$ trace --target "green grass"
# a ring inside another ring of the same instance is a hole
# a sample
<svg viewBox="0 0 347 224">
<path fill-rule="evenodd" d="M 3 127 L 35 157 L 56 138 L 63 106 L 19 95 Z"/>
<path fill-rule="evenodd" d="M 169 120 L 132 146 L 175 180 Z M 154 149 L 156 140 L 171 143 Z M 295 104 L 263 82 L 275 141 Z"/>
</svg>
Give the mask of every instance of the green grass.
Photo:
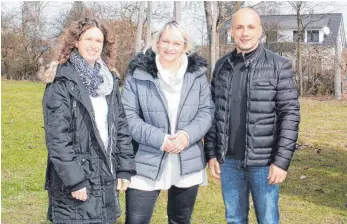
<svg viewBox="0 0 347 224">
<path fill-rule="evenodd" d="M 319 101 L 306 98 L 301 100 L 301 117 L 300 134 L 299 143 L 305 143 L 310 146 L 328 149 L 338 149 L 347 151 L 347 102 L 345 101 L 340 102 L 335 100 L 327 101 Z"/>
<path fill-rule="evenodd" d="M 300 127 L 300 138 L 299 142 L 306 146 L 296 152 L 290 168 L 287 180 L 281 185 L 280 208 L 282 223 L 325 224 L 338 224 L 347 223 L 347 147 L 347 102 L 327 101 L 317 101 L 305 98 L 301 100 L 302 120 Z M 47 152 L 45 147 L 41 101 L 45 85 L 38 83 L 11 81 L 2 81 L 2 177 L 1 181 L 2 189 L 2 223 L 15 224 L 27 224 L 48 223 L 45 218 L 47 206 L 47 194 L 43 189 Z M 224 223 L 224 207 L 221 194 L 220 183 L 209 177 L 209 186 L 200 188 L 193 216 L 193 224 L 217 224 Z M 167 223 L 166 212 L 166 203 L 167 195 L 164 191 L 160 196 L 151 222 L 161 224 Z M 250 223 L 255 223 L 254 209 L 251 205 L 250 216 Z M 124 193 L 122 193 L 122 207 L 124 212 Z M 124 224 L 124 214 L 118 222 Z M 300 176 L 307 176 L 301 181 Z M 314 150 L 318 147 L 322 150 Z"/>
</svg>

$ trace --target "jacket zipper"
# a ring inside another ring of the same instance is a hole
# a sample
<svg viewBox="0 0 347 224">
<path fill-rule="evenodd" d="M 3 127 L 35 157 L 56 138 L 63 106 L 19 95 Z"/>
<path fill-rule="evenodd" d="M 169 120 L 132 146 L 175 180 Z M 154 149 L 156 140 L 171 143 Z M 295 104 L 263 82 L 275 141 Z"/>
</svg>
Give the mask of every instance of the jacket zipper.
<svg viewBox="0 0 347 224">
<path fill-rule="evenodd" d="M 97 129 L 97 126 L 95 122 L 95 118 L 94 120 L 93 116 L 87 108 L 86 110 L 88 114 L 91 119 L 92 124 L 93 128 L 93 131 L 96 127 Z M 78 84 L 73 80 L 65 76 L 65 78 L 73 83 L 72 88 L 71 88 L 74 93 L 76 87 L 74 86 Z M 105 157 L 106 166 L 110 169 L 111 169 L 111 166 L 109 161 L 106 156 L 107 155 L 107 151 L 105 151 L 104 155 Z M 79 101 L 83 106 L 84 107 L 86 108 L 84 104 L 80 101 L 75 98 L 75 106 L 77 109 L 77 101 Z M 74 94 L 71 95 L 75 96 Z M 63 77 L 62 79 L 64 79 Z M 106 148 L 104 149 L 106 150 Z M 102 148 L 101 150 L 103 150 Z M 74 104 L 73 105 L 74 107 Z M 112 173 L 112 170 L 111 171 Z"/>
<path fill-rule="evenodd" d="M 111 131 L 109 132 L 109 136 L 111 136 L 109 139 L 110 143 L 109 141 L 109 150 L 110 148 L 109 153 L 109 158 L 111 170 L 112 176 L 114 173 L 112 159 L 112 143 L 113 143 L 112 139 L 113 127 L 114 129 L 113 124 L 111 124 Z"/>
<path fill-rule="evenodd" d="M 228 78 L 228 82 L 227 84 L 228 92 L 227 90 L 228 98 L 230 95 L 231 87 L 232 77 L 233 77 L 232 73 L 234 69 L 234 67 L 232 63 L 230 62 L 229 58 L 226 58 L 227 64 L 228 62 L 231 66 L 233 70 L 231 72 Z M 226 113 L 227 115 L 227 120 L 225 128 L 226 137 L 227 136 L 229 135 L 229 129 L 230 123 L 229 125 L 230 119 L 230 100 L 228 100 L 227 109 L 228 113 Z M 226 140 L 226 145 L 225 150 L 222 150 L 222 155 L 223 161 L 229 146 L 229 136 Z"/>
<path fill-rule="evenodd" d="M 72 135 L 73 141 L 73 147 L 75 147 L 76 143 L 76 138 L 77 126 L 76 121 L 77 123 L 77 110 L 76 112 L 77 106 L 77 102 L 74 98 L 73 100 L 73 117 L 72 115 L 73 119 L 73 130 L 74 134 Z"/>
<path fill-rule="evenodd" d="M 183 107 L 184 102 L 186 101 L 187 97 L 181 95 L 179 105 L 181 105 L 181 101 L 183 101 L 182 104 L 182 106 L 178 108 L 178 111 L 176 117 L 176 126 L 174 132 L 175 130 L 175 134 L 178 129 L 178 120 L 181 113 L 181 111 Z M 179 154 L 180 164 L 182 164 L 182 162 L 181 154 Z M 183 171 L 182 169 L 182 165 L 180 167 L 180 173 L 182 176 Z M 184 84 L 182 84 L 181 94 L 183 92 L 183 88 Z M 193 86 L 192 84 L 188 92 L 189 95 L 190 90 Z M 196 76 L 193 81 L 194 82 L 196 78 Z M 184 99 L 182 98 L 185 97 Z"/>
<path fill-rule="evenodd" d="M 110 115 L 114 113 L 112 113 L 112 108 L 114 111 L 114 109 L 111 105 L 113 94 L 115 94 L 117 90 L 115 89 L 117 88 L 113 88 L 113 92 L 110 94 L 109 99 L 107 102 L 108 108 L 108 114 L 107 118 L 108 122 L 108 137 L 109 141 L 108 146 L 109 147 L 105 148 L 108 153 L 109 157 L 109 161 L 112 175 L 114 175 L 113 165 L 115 165 L 112 162 L 112 155 L 113 139 L 113 135 L 114 125 L 111 121 Z M 118 99 L 117 98 L 118 107 L 119 105 Z M 116 156 L 118 152 L 116 150 Z"/>
<path fill-rule="evenodd" d="M 164 157 L 166 153 L 167 152 L 163 151 L 163 154 L 160 161 L 158 171 L 156 178 L 157 179 L 158 177 L 160 172 L 159 171 Z M 168 132 L 170 132 L 171 126 L 168 114 L 168 112 L 167 110 L 166 113 L 166 117 L 168 124 Z M 158 92 L 159 92 L 159 95 L 163 95 L 164 97 L 164 95 L 161 90 L 159 86 L 154 82 L 153 82 L 156 87 Z M 162 98 L 162 97 L 160 97 L 161 100 L 163 105 L 164 105 L 165 108 L 165 103 Z M 168 111 L 168 107 L 167 109 Z"/>
<path fill-rule="evenodd" d="M 98 127 L 97 126 L 95 122 L 95 119 L 94 119 L 92 114 L 90 113 L 88 109 L 86 109 L 86 110 L 88 114 L 91 119 L 92 125 L 93 127 L 93 129 Z M 112 164 L 111 166 L 110 162 L 106 156 L 105 160 L 106 158 L 105 162 L 106 160 L 106 166 L 107 164 L 108 168 L 110 168 L 112 174 Z M 105 154 L 107 155 L 107 150 L 104 146 L 105 150 Z M 76 98 L 75 103 L 76 101 L 75 105 L 77 109 L 77 104 L 76 106 L 77 100 Z M 85 108 L 86 108 L 82 102 L 80 102 Z M 73 89 L 75 88 L 74 86 Z M 102 148 L 101 150 L 103 150 Z"/>
<path fill-rule="evenodd" d="M 247 92 L 246 90 L 247 95 L 247 99 L 246 114 L 246 124 L 245 148 L 245 158 L 242 165 L 244 170 L 245 168 L 246 170 L 247 165 L 248 147 L 247 132 L 248 134 L 248 128 L 249 112 L 248 114 L 249 108 L 249 101 L 250 77 L 249 70 L 250 62 L 246 60 L 244 55 L 243 53 L 243 57 L 245 64 L 247 75 Z"/>
</svg>

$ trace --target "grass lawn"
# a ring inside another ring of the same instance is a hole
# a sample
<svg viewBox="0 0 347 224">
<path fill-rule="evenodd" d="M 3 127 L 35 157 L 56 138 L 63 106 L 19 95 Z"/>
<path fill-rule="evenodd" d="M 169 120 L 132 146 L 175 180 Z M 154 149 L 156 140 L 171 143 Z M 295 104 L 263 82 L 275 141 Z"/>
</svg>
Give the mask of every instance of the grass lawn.
<svg viewBox="0 0 347 224">
<path fill-rule="evenodd" d="M 282 223 L 314 224 L 321 223 L 338 224 L 347 223 L 347 102 L 327 101 L 319 101 L 305 98 L 301 100 L 301 107 L 302 121 L 300 127 L 300 137 L 299 142 L 304 146 L 295 153 L 286 182 L 281 185 L 280 207 Z M 2 224 L 27 224 L 50 223 L 45 220 L 47 201 L 47 194 L 43 189 L 47 151 L 45 147 L 41 101 L 45 85 L 38 83 L 2 80 L 2 175 L 1 179 L 2 193 Z M 210 177 L 208 187 L 201 187 L 198 196 L 194 211 L 192 224 L 219 224 L 224 223 L 224 207 L 221 195 L 220 183 Z M 166 195 L 163 191 L 156 206 L 152 222 L 162 224 L 167 223 L 166 212 Z M 250 216 L 250 223 L 255 223 L 254 209 L 251 205 Z M 122 206 L 124 212 L 124 193 L 122 193 Z M 118 222 L 124 224 L 124 214 Z"/>
</svg>

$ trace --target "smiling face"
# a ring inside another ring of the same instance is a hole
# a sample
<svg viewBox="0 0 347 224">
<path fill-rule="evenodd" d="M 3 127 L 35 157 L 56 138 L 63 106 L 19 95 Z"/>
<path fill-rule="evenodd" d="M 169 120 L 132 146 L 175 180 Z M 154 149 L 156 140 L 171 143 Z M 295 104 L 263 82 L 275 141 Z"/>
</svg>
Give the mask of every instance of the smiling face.
<svg viewBox="0 0 347 224">
<path fill-rule="evenodd" d="M 103 47 L 104 40 L 104 36 L 102 32 L 99 28 L 95 27 L 92 27 L 84 32 L 80 37 L 80 38 L 76 44 L 76 48 L 77 48 L 80 54 L 89 64 L 94 65 L 95 61 L 100 57 Z"/>
<path fill-rule="evenodd" d="M 167 65 L 168 66 L 178 62 L 181 55 L 186 52 L 186 43 L 185 43 L 183 35 L 177 30 L 173 28 L 171 29 L 166 29 L 161 35 L 161 36 L 156 45 L 157 45 L 158 52 L 160 56 L 160 61 L 163 66 Z"/>
<path fill-rule="evenodd" d="M 262 31 L 261 25 L 260 23 L 260 19 L 256 12 L 252 9 L 244 8 L 235 13 L 232 20 L 232 24 L 230 32 L 235 42 L 236 46 L 238 52 L 247 53 L 252 51 L 258 47 Z"/>
</svg>

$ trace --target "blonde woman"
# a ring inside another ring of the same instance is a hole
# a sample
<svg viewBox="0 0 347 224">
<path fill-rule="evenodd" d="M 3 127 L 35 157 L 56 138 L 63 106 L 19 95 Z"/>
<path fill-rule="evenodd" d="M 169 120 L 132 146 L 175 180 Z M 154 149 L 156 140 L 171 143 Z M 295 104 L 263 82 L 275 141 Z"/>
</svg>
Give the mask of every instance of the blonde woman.
<svg viewBox="0 0 347 224">
<path fill-rule="evenodd" d="M 209 83 L 205 75 L 207 70 L 207 64 L 205 60 L 196 54 L 188 55 L 192 45 L 185 30 L 178 22 L 173 21 L 166 24 L 158 33 L 152 44 L 152 49 L 147 50 L 146 54 L 140 53 L 129 64 L 126 81 L 122 91 L 123 103 L 128 121 L 131 134 L 137 149 L 135 157 L 136 163 L 137 175 L 133 177 L 126 193 L 126 224 L 140 224 L 150 223 L 151 218 L 156 201 L 161 190 L 168 190 L 167 214 L 169 223 L 190 223 L 199 185 L 208 183 L 205 169 L 206 163 L 203 147 L 202 138 L 211 126 L 212 122 L 214 109 L 212 104 Z"/>
</svg>

